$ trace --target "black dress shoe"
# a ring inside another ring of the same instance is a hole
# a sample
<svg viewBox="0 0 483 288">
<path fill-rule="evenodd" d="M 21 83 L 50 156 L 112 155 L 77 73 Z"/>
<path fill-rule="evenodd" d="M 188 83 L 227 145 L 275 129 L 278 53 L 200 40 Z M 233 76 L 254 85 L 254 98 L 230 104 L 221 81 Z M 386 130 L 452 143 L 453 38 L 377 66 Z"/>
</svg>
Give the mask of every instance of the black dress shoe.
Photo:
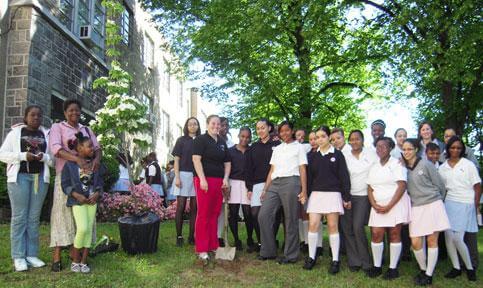
<svg viewBox="0 0 483 288">
<path fill-rule="evenodd" d="M 282 257 L 276 262 L 281 265 L 288 264 L 293 264 L 297 262 L 297 260 L 295 259 L 287 259 L 286 257 Z"/>
<path fill-rule="evenodd" d="M 260 252 L 261 248 L 261 244 L 259 243 L 255 244 L 255 248 L 254 246 L 255 252 Z"/>
<path fill-rule="evenodd" d="M 386 272 L 383 277 L 386 280 L 391 280 L 395 279 L 399 277 L 399 274 L 397 268 L 394 269 L 390 268 L 386 271 Z"/>
<path fill-rule="evenodd" d="M 422 276 L 426 274 L 424 273 L 427 272 L 423 270 L 419 270 L 421 271 L 413 278 L 415 282 L 416 284 Z"/>
<path fill-rule="evenodd" d="M 467 277 L 469 281 L 477 281 L 476 274 L 475 270 L 474 269 L 472 270 L 468 270 L 466 271 Z"/>
<path fill-rule="evenodd" d="M 63 269 L 62 266 L 61 261 L 57 261 L 59 262 L 55 262 L 52 264 L 51 271 L 54 272 L 59 272 Z"/>
<path fill-rule="evenodd" d="M 368 269 L 366 273 L 367 276 L 371 278 L 375 278 L 380 276 L 382 273 L 382 268 L 380 267 L 373 267 L 369 269 Z"/>
<path fill-rule="evenodd" d="M 328 270 L 329 274 L 333 275 L 337 274 L 340 270 L 340 262 L 338 261 L 332 261 L 330 266 Z"/>
<path fill-rule="evenodd" d="M 183 246 L 184 240 L 182 236 L 178 236 L 176 242 L 176 246 L 181 247 Z"/>
<path fill-rule="evenodd" d="M 425 274 L 419 274 L 419 276 L 417 280 L 416 279 L 415 284 L 419 286 L 423 286 L 432 285 L 432 276 L 428 276 L 424 273 Z"/>
<path fill-rule="evenodd" d="M 349 266 L 349 270 L 352 272 L 356 272 L 360 271 L 361 267 L 359 266 Z"/>
<path fill-rule="evenodd" d="M 316 257 L 322 257 L 323 253 L 323 247 L 317 247 L 316 250 Z"/>
<path fill-rule="evenodd" d="M 219 238 L 218 237 L 219 247 L 225 247 L 225 243 L 223 238 Z"/>
<path fill-rule="evenodd" d="M 255 245 L 247 245 L 246 252 L 248 253 L 252 253 L 256 251 L 255 249 L 256 249 Z"/>
<path fill-rule="evenodd" d="M 461 275 L 462 271 L 454 268 L 451 268 L 453 269 L 443 276 L 446 278 L 452 279 L 457 277 Z"/>
<path fill-rule="evenodd" d="M 272 260 L 276 259 L 276 256 L 271 257 L 267 257 L 259 255 L 258 257 L 257 255 L 257 260 L 264 261 L 268 260 Z"/>
<path fill-rule="evenodd" d="M 307 270 L 311 270 L 315 265 L 316 263 L 316 259 L 310 258 L 312 257 L 307 257 L 305 261 L 305 263 L 303 267 L 303 268 Z"/>
</svg>

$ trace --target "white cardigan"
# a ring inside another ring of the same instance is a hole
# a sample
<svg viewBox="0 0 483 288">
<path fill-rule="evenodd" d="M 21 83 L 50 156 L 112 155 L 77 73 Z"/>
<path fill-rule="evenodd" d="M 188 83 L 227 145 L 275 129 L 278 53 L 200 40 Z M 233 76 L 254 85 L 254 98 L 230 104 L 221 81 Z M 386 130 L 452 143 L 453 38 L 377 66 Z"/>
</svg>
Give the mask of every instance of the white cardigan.
<svg viewBox="0 0 483 288">
<path fill-rule="evenodd" d="M 20 169 L 20 165 L 21 161 L 27 161 L 27 152 L 21 152 L 21 130 L 27 125 L 20 125 L 12 127 L 12 129 L 7 135 L 0 149 L 0 161 L 7 164 L 7 183 L 16 183 L 18 174 Z M 53 165 L 51 158 L 49 154 L 48 145 L 48 137 L 49 131 L 42 126 L 38 129 L 43 132 L 45 137 L 46 145 L 46 151 L 43 155 L 43 157 L 40 161 L 44 163 L 44 168 L 43 172 L 44 183 L 49 183 L 50 178 L 50 174 L 49 167 Z"/>
</svg>

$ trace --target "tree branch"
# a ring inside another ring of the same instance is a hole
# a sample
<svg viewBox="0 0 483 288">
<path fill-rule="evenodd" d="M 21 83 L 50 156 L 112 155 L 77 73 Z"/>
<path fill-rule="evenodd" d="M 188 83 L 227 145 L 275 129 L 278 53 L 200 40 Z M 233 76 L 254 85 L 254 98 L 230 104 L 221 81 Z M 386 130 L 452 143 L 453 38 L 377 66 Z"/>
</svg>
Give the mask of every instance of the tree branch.
<svg viewBox="0 0 483 288">
<path fill-rule="evenodd" d="M 357 0 L 373 7 L 383 12 L 392 18 L 397 18 L 397 14 L 387 7 L 369 0 Z M 412 30 L 405 24 L 401 24 L 401 27 L 408 36 L 416 43 L 420 42 Z"/>
<path fill-rule="evenodd" d="M 365 60 L 371 59 L 375 59 L 386 58 L 390 56 L 388 55 L 371 55 L 361 59 L 362 58 L 346 59 L 338 61 L 330 61 L 316 66 L 311 69 L 310 68 L 310 73 L 313 73 L 320 69 L 324 67 L 335 65 L 351 63 L 356 63 Z"/>
<path fill-rule="evenodd" d="M 369 96 L 373 96 L 371 93 L 367 92 L 364 88 L 359 85 L 355 83 L 347 82 L 332 82 L 330 83 L 329 83 L 320 89 L 319 90 L 317 94 L 316 93 L 317 96 L 322 94 L 329 89 L 336 87 L 341 87 L 356 88 L 358 89 L 365 94 L 366 94 Z"/>
</svg>

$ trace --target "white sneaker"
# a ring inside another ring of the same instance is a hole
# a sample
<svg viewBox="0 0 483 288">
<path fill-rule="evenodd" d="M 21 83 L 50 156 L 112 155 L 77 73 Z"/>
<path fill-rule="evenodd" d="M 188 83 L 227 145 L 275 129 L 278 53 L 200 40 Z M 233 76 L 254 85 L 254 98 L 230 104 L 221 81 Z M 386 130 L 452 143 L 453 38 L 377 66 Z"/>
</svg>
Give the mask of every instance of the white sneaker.
<svg viewBox="0 0 483 288">
<path fill-rule="evenodd" d="M 28 269 L 27 263 L 25 259 L 21 258 L 15 258 L 14 261 L 14 265 L 15 271 L 19 272 L 23 271 L 27 271 Z"/>
<path fill-rule="evenodd" d="M 80 266 L 81 264 L 80 263 L 76 263 L 72 262 L 71 265 L 71 271 L 77 273 L 81 272 L 81 266 Z"/>
<path fill-rule="evenodd" d="M 90 266 L 89 268 L 88 264 L 80 264 L 80 272 L 83 273 L 89 273 L 90 271 Z"/>
<path fill-rule="evenodd" d="M 42 267 L 46 265 L 43 261 L 36 257 L 26 257 L 27 265 L 28 265 L 32 267 L 37 268 Z"/>
</svg>

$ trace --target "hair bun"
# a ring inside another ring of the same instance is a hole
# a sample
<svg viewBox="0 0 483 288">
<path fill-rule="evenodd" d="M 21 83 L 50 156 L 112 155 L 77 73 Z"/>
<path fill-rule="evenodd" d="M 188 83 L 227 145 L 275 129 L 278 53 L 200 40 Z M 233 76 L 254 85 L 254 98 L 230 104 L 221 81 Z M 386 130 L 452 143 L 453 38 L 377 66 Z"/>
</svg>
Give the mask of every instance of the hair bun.
<svg viewBox="0 0 483 288">
<path fill-rule="evenodd" d="M 76 139 L 78 139 L 79 140 L 84 138 L 84 136 L 82 132 L 79 132 L 75 134 Z"/>
</svg>

